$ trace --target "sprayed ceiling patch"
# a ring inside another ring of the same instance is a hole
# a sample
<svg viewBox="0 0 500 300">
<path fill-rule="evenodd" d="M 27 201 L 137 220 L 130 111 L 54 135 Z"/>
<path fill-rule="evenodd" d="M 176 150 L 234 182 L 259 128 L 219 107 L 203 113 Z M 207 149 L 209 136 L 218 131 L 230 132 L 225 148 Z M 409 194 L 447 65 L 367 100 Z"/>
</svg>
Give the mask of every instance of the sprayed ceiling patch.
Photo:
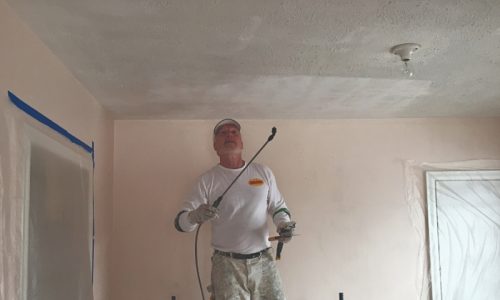
<svg viewBox="0 0 500 300">
<path fill-rule="evenodd" d="M 416 101 L 418 97 L 429 94 L 431 81 L 398 79 L 353 78 L 310 76 L 260 76 L 256 77 L 242 76 L 203 82 L 174 84 L 164 81 L 162 86 L 152 91 L 154 96 L 148 100 L 151 105 L 155 105 L 161 109 L 162 105 L 168 106 L 171 113 L 178 109 L 177 113 L 181 113 L 185 110 L 200 110 L 199 115 L 210 106 L 216 106 L 235 107 L 235 111 L 225 112 L 237 115 L 239 110 L 248 113 L 255 112 L 255 117 L 261 117 L 265 116 L 279 118 L 310 116 L 323 117 L 327 118 L 333 115 L 358 116 L 370 117 L 369 113 L 376 112 L 389 114 L 400 110 Z"/>
</svg>

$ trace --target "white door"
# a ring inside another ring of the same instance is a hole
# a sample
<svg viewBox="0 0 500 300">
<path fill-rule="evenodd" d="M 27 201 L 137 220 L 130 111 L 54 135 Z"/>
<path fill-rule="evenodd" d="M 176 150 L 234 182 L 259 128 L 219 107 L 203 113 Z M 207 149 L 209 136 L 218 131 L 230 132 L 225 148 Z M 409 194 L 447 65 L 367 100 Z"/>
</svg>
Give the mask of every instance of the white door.
<svg viewBox="0 0 500 300">
<path fill-rule="evenodd" d="M 432 293 L 434 300 L 500 300 L 500 171 L 435 171 L 426 173 L 427 181 L 428 214 Z"/>
</svg>

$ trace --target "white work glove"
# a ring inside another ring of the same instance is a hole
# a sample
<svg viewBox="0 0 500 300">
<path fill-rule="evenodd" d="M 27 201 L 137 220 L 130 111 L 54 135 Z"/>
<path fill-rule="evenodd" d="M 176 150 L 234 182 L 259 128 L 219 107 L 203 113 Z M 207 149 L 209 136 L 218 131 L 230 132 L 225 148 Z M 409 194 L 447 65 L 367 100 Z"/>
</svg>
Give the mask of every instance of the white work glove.
<svg viewBox="0 0 500 300">
<path fill-rule="evenodd" d="M 289 242 L 292 238 L 294 230 L 295 230 L 296 222 L 292 221 L 287 221 L 289 222 L 283 221 L 285 222 L 281 222 L 278 226 L 277 229 L 279 236 L 280 236 L 279 241 L 285 243 Z"/>
<path fill-rule="evenodd" d="M 203 204 L 199 206 L 199 207 L 192 211 L 188 213 L 188 217 L 189 221 L 193 224 L 198 223 L 196 224 L 200 224 L 206 221 L 211 220 L 215 218 L 218 218 L 218 209 L 208 204 Z"/>
</svg>

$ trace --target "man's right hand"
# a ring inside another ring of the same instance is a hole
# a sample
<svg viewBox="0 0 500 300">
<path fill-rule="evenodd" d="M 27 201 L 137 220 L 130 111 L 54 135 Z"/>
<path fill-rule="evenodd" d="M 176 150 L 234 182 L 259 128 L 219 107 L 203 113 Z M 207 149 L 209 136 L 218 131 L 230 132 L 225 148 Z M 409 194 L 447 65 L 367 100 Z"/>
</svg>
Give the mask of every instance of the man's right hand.
<svg viewBox="0 0 500 300">
<path fill-rule="evenodd" d="M 191 223 L 196 224 L 194 223 L 200 224 L 206 221 L 218 218 L 218 209 L 208 204 L 203 204 L 199 206 L 199 207 L 192 211 L 188 213 L 188 218 Z"/>
</svg>

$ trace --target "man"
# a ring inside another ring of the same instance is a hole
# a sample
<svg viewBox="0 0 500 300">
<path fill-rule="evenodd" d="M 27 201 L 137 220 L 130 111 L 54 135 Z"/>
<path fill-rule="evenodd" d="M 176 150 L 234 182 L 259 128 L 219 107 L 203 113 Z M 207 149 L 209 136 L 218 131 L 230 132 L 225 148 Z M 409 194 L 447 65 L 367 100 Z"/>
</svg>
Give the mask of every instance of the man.
<svg viewBox="0 0 500 300">
<path fill-rule="evenodd" d="M 280 242 L 287 242 L 291 239 L 295 224 L 291 219 L 283 197 L 277 187 L 274 175 L 268 167 L 254 163 L 250 164 L 224 196 L 217 208 L 213 206 L 214 201 L 221 196 L 230 184 L 247 165 L 242 158 L 243 142 L 240 133 L 241 125 L 233 119 L 223 119 L 214 128 L 213 146 L 220 160 L 219 164 L 201 175 L 194 189 L 185 202 L 182 210 L 177 216 L 175 222 L 176 229 L 182 232 L 194 231 L 200 223 L 211 221 L 212 228 L 212 245 L 214 252 L 212 259 L 211 286 L 216 300 L 237 299 L 285 299 L 280 278 L 271 253 L 267 223 L 267 215 L 271 217 L 281 237 Z"/>
</svg>

